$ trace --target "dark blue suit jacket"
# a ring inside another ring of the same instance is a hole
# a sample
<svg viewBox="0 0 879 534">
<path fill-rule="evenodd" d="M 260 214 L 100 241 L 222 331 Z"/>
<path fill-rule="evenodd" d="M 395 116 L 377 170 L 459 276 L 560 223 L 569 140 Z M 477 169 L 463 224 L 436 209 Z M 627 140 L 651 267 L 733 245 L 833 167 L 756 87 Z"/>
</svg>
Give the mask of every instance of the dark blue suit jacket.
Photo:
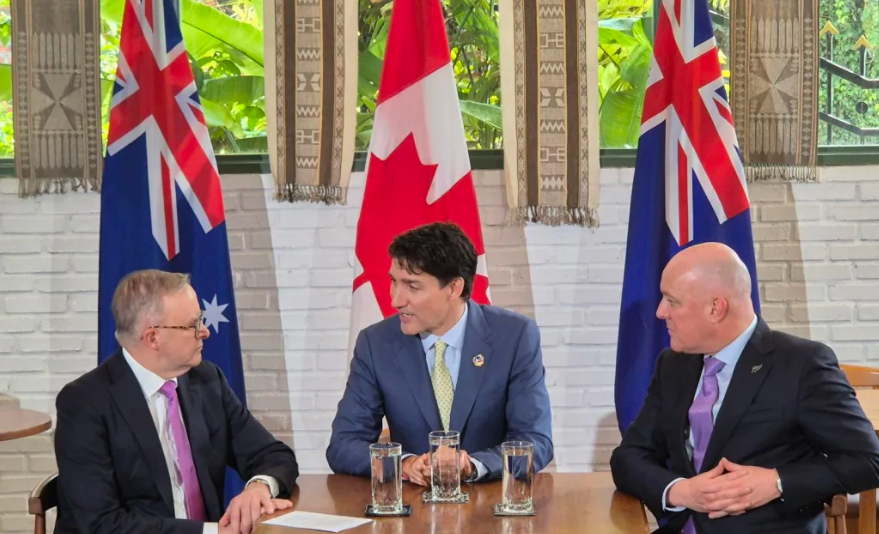
<svg viewBox="0 0 879 534">
<path fill-rule="evenodd" d="M 56 534 L 202 534 L 203 522 L 175 519 L 170 478 L 161 443 L 140 385 L 120 350 L 99 366 L 64 387 L 56 398 L 57 424 L 55 435 L 55 448 L 59 471 Z M 271 475 L 278 481 L 281 497 L 291 494 L 298 472 L 297 462 L 291 449 L 272 436 L 237 399 L 219 368 L 206 360 L 178 379 L 178 394 L 205 506 L 208 521 L 218 521 L 222 515 L 223 493 L 227 466 L 233 467 L 246 481 L 256 475 Z"/>
<path fill-rule="evenodd" d="M 546 387 L 539 332 L 534 321 L 519 314 L 491 306 L 483 306 L 470 302 L 459 372 L 451 414 L 450 429 L 461 431 L 461 448 L 484 464 L 488 471 L 485 480 L 502 476 L 501 443 L 512 440 L 524 440 L 534 443 L 534 471 L 542 470 L 553 458 L 550 402 Z M 421 454 L 429 451 L 429 432 L 443 430 L 420 337 L 407 335 L 401 331 L 399 316 L 395 315 L 363 330 L 358 336 L 346 389 L 332 426 L 332 435 L 326 455 L 333 472 L 370 477 L 369 445 L 378 441 L 382 428 L 382 416 L 387 418 L 392 441 L 401 443 L 404 453 Z M 481 353 L 485 364 L 476 367 L 472 359 Z"/>
</svg>

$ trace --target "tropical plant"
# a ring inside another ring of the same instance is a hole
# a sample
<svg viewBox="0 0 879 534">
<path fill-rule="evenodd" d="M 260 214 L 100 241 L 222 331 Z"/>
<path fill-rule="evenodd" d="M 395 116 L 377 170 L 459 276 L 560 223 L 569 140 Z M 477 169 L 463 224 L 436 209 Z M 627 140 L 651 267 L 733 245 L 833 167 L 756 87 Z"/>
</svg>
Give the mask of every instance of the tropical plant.
<svg viewBox="0 0 879 534">
<path fill-rule="evenodd" d="M 653 50 L 651 41 L 645 31 L 645 23 L 652 24 L 652 0 L 599 0 L 598 43 L 599 118 L 600 146 L 605 147 L 635 147 L 638 141 L 643 103 Z"/>
<path fill-rule="evenodd" d="M 500 60 L 497 5 L 497 0 L 442 0 L 446 18 L 446 28 L 449 38 L 452 64 L 456 79 L 466 138 L 470 149 L 492 149 L 502 147 L 502 118 L 500 104 Z M 393 0 L 378 1 L 359 0 L 360 17 L 358 51 L 359 55 L 358 108 L 356 147 L 361 150 L 367 148 L 371 134 L 377 95 L 393 5 Z"/>
</svg>

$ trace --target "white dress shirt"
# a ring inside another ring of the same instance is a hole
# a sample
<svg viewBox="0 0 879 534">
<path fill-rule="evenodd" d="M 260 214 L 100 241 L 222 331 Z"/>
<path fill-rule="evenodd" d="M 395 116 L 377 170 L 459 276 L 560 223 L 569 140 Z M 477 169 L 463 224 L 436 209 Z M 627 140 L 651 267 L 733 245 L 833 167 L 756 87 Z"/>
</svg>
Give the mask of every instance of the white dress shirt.
<svg viewBox="0 0 879 534">
<path fill-rule="evenodd" d="M 185 503 L 182 479 L 179 475 L 175 462 L 169 427 L 166 423 L 167 409 L 167 398 L 160 391 L 166 380 L 139 364 L 124 348 L 123 355 L 141 387 L 158 434 L 169 473 L 171 484 L 175 518 L 180 519 L 188 519 Z M 248 483 L 258 480 L 265 481 L 269 486 L 272 497 L 276 497 L 279 491 L 278 484 L 274 477 L 266 476 L 255 476 Z M 206 523 L 203 530 L 203 534 L 218 534 L 218 523 Z M 177 382 L 176 378 L 171 381 Z"/>
<path fill-rule="evenodd" d="M 717 373 L 718 385 L 718 397 L 712 408 L 712 422 L 715 422 L 728 389 L 736 365 L 744 349 L 754 332 L 758 323 L 756 314 L 749 326 L 735 340 L 715 354 L 713 357 L 725 363 L 724 367 Z M 662 496 L 662 504 L 664 511 L 679 512 L 686 509 L 682 507 L 668 508 L 666 498 L 671 486 L 685 478 L 679 478 L 672 481 L 665 489 Z M 692 459 L 695 444 L 693 433 L 688 431 L 688 439 L 685 446 L 688 457 Z M 699 379 L 694 398 L 699 395 L 703 381 L 704 367 Z M 704 356 L 707 358 L 712 356 Z"/>
<path fill-rule="evenodd" d="M 454 390 L 456 389 L 461 362 L 461 354 L 467 325 L 468 307 L 465 303 L 464 311 L 461 318 L 447 333 L 441 336 L 425 333 L 420 334 L 422 345 L 424 349 L 429 373 L 432 377 L 434 368 L 435 352 L 435 342 L 440 339 L 448 345 L 444 353 L 444 360 L 451 376 Z M 478 471 L 475 480 L 481 480 L 487 473 L 487 468 L 478 460 L 471 457 L 472 462 Z"/>
</svg>

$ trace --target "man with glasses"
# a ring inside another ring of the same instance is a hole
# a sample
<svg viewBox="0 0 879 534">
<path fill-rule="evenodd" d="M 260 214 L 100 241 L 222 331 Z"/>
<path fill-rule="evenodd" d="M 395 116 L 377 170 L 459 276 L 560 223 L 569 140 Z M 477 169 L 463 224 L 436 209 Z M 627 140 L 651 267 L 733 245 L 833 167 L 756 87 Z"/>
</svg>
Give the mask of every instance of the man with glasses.
<svg viewBox="0 0 879 534">
<path fill-rule="evenodd" d="M 190 284 L 188 275 L 147 270 L 131 273 L 122 280 L 114 293 L 112 308 L 120 350 L 95 369 L 64 387 L 58 396 L 55 448 L 59 471 L 56 534 L 114 534 L 119 533 L 182 534 L 248 534 L 256 528 L 256 519 L 263 513 L 292 507 L 287 499 L 299 473 L 294 451 L 271 435 L 238 400 L 218 367 L 202 359 L 203 341 L 210 335 L 203 323 L 197 296 Z M 222 511 L 227 465 L 248 481 L 244 491 L 231 501 L 224 515 Z"/>
</svg>

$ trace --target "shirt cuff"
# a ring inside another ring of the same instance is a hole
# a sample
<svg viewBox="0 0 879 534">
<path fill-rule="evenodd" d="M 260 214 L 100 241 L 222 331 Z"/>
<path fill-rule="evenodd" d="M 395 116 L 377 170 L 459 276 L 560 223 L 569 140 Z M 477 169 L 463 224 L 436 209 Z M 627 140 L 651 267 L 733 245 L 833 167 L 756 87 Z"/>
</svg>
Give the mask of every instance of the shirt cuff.
<svg viewBox="0 0 879 534">
<path fill-rule="evenodd" d="M 671 487 L 676 483 L 682 480 L 686 480 L 682 477 L 676 479 L 669 483 L 663 492 L 662 497 L 662 510 L 670 512 L 681 512 L 687 509 L 684 507 L 667 507 L 667 495 Z"/>
<path fill-rule="evenodd" d="M 250 479 L 245 487 L 251 483 L 258 480 L 264 482 L 269 485 L 270 493 L 272 498 L 276 498 L 279 493 L 279 485 L 276 479 L 273 477 L 265 475 L 257 475 Z"/>
<path fill-rule="evenodd" d="M 204 523 L 203 528 L 203 534 L 218 534 L 218 523 Z"/>
<path fill-rule="evenodd" d="M 474 482 L 478 481 L 485 477 L 488 471 L 484 464 L 475 458 L 471 456 L 470 460 L 476 468 L 477 476 L 470 481 Z"/>
</svg>

